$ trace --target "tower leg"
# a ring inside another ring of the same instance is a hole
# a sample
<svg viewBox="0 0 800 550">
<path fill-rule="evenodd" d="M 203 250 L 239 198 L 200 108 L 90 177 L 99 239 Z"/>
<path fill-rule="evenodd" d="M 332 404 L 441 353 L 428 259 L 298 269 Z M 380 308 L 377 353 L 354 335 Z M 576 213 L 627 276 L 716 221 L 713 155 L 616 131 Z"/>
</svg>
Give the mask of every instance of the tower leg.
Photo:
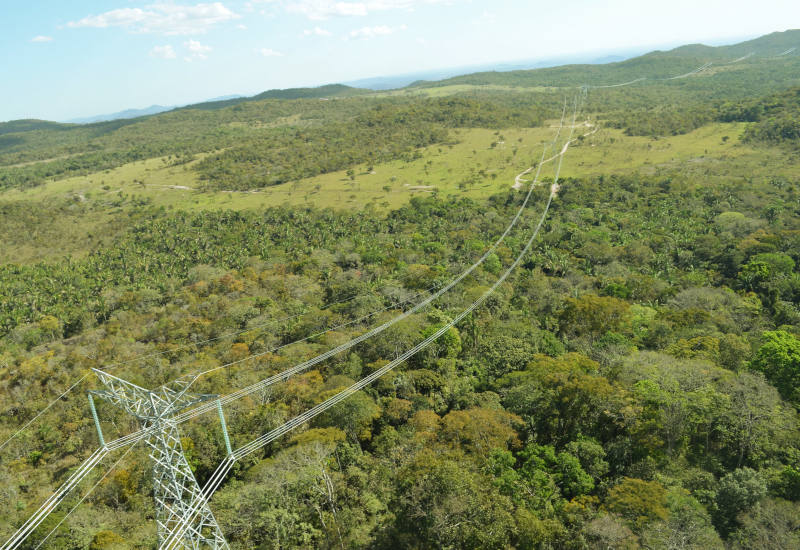
<svg viewBox="0 0 800 550">
<path fill-rule="evenodd" d="M 201 490 L 184 455 L 177 426 L 172 421 L 160 419 L 156 422 L 160 429 L 147 440 L 153 465 L 154 494 L 158 531 L 159 549 L 166 543 L 169 535 L 182 520 L 189 515 L 192 504 L 204 498 Z M 195 550 L 204 549 L 225 549 L 229 548 L 208 504 L 204 503 L 202 508 L 185 531 L 184 537 L 179 548 Z"/>
</svg>

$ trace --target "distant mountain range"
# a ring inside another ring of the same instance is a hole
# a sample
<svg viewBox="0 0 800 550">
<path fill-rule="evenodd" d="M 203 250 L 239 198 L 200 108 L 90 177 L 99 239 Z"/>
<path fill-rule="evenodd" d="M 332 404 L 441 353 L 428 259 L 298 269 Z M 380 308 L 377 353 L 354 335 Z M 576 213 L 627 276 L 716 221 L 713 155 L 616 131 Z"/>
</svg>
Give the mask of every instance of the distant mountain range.
<svg viewBox="0 0 800 550">
<path fill-rule="evenodd" d="M 667 50 L 657 50 L 621 61 L 601 64 L 584 63 L 580 64 L 574 63 L 529 70 L 486 71 L 430 81 L 419 81 L 412 84 L 416 88 L 429 88 L 460 85 L 499 85 L 519 87 L 581 85 L 591 81 L 601 84 L 616 84 L 636 79 L 663 79 L 667 77 L 678 77 L 705 64 L 720 66 L 741 62 L 756 63 L 763 59 L 796 57 L 800 52 L 794 47 L 800 44 L 800 30 L 788 30 L 783 32 L 777 32 L 734 44 L 719 46 L 711 46 L 700 44 L 690 44 Z"/>
<path fill-rule="evenodd" d="M 622 61 L 646 52 L 646 49 L 638 49 L 607 55 L 602 57 L 590 56 L 571 56 L 548 59 L 526 60 L 512 62 L 475 65 L 446 69 L 418 72 L 392 76 L 368 78 L 344 82 L 345 85 L 373 90 L 386 90 L 406 87 L 418 81 L 428 81 L 445 79 L 473 73 L 491 71 L 502 72 L 520 70 L 528 70 L 576 63 L 591 64 L 602 64 Z"/>
<path fill-rule="evenodd" d="M 73 119 L 64 121 L 68 123 L 85 124 L 115 120 L 122 119 L 128 119 L 157 114 L 185 106 L 183 105 L 163 106 L 161 105 L 150 105 L 152 106 L 140 109 L 129 109 L 114 113 Z M 203 102 L 204 103 L 223 101 L 244 97 L 240 95 L 229 95 L 210 99 Z"/>
<path fill-rule="evenodd" d="M 584 79 L 587 74 L 620 79 L 632 77 L 651 77 L 669 70 L 677 70 L 693 60 L 733 63 L 747 59 L 754 55 L 761 57 L 789 55 L 794 56 L 800 53 L 793 49 L 800 41 L 800 30 L 788 30 L 783 32 L 777 32 L 734 44 L 719 46 L 692 44 L 666 50 L 646 51 L 642 48 L 613 52 L 602 57 L 579 55 L 556 58 L 477 65 L 383 77 L 368 78 L 316 87 L 269 90 L 253 96 L 229 95 L 193 104 L 167 106 L 155 105 L 142 109 L 130 109 L 115 113 L 75 119 L 66 122 L 76 124 L 86 124 L 149 116 L 176 109 L 214 110 L 244 102 L 268 99 L 297 99 L 345 97 L 366 94 L 375 91 L 404 88 L 424 88 L 460 84 L 500 84 L 520 86 L 546 85 L 563 85 L 571 82 L 571 78 Z M 37 120 L 23 120 L 0 124 L 0 134 L 19 128 L 23 131 L 58 124 Z"/>
<path fill-rule="evenodd" d="M 73 119 L 64 122 L 71 123 L 84 124 L 108 121 L 113 120 L 134 118 L 161 113 L 175 108 L 174 106 L 170 106 L 152 105 L 152 106 L 140 109 L 129 109 L 114 113 Z"/>
<path fill-rule="evenodd" d="M 400 75 L 360 79 L 342 83 L 349 89 L 357 88 L 376 91 L 403 88 L 415 82 L 445 79 L 477 72 L 490 71 L 510 71 L 551 67 L 571 63 L 600 64 L 621 61 L 646 52 L 643 48 L 600 57 L 588 56 L 576 56 L 555 58 L 544 60 L 527 60 L 504 63 L 494 63 L 412 73 Z M 249 98 L 242 95 L 228 95 L 210 99 L 199 103 L 167 106 L 155 105 L 140 109 L 129 109 L 114 113 L 71 119 L 63 122 L 69 123 L 85 124 L 152 115 L 188 106 L 197 107 L 207 104 L 227 103 L 233 100 L 279 98 L 284 99 L 335 96 L 341 96 L 342 89 L 331 89 L 332 84 L 315 88 L 295 88 L 270 90 Z"/>
</svg>

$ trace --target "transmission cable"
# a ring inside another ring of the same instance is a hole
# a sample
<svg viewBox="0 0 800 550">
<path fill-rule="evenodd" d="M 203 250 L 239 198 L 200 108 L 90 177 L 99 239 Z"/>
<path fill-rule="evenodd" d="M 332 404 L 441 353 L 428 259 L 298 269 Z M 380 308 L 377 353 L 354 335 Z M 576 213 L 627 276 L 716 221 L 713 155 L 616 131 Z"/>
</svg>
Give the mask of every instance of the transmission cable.
<svg viewBox="0 0 800 550">
<path fill-rule="evenodd" d="M 219 465 L 207 482 L 197 503 L 193 505 L 190 512 L 172 532 L 164 547 L 168 550 L 174 548 L 190 523 L 220 485 L 235 462 L 260 449 L 297 427 L 307 422 L 373 382 L 409 358 L 428 346 L 483 303 L 508 277 L 520 264 L 529 251 L 545 220 L 556 191 L 564 156 L 562 153 L 556 169 L 556 173 L 546 205 L 537 225 L 523 249 L 514 261 L 490 288 L 452 320 L 444 325 L 427 338 L 382 367 L 351 386 L 280 426 L 237 449 Z M 578 109 L 578 98 L 576 98 L 570 134 L 567 144 L 571 142 Z M 541 168 L 541 163 L 531 187 L 535 187 Z"/>
</svg>

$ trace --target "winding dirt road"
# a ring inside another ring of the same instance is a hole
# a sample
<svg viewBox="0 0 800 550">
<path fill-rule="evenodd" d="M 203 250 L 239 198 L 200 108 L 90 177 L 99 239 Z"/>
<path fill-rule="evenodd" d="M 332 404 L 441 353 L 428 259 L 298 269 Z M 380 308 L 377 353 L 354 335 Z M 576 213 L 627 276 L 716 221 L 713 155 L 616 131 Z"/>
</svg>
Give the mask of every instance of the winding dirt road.
<svg viewBox="0 0 800 550">
<path fill-rule="evenodd" d="M 599 128 L 587 120 L 583 123 L 575 126 L 576 127 L 583 127 L 594 128 L 591 131 L 567 141 L 562 148 L 560 152 L 547 159 L 542 161 L 542 164 L 553 161 L 566 153 L 570 145 L 578 139 L 587 137 L 597 132 Z M 530 167 L 516 176 L 514 184 L 512 186 L 513 189 L 518 190 L 522 188 L 523 184 L 530 183 L 526 180 L 523 180 L 522 177 L 531 172 L 535 167 Z M 557 187 L 556 185 L 552 191 L 557 192 Z"/>
</svg>

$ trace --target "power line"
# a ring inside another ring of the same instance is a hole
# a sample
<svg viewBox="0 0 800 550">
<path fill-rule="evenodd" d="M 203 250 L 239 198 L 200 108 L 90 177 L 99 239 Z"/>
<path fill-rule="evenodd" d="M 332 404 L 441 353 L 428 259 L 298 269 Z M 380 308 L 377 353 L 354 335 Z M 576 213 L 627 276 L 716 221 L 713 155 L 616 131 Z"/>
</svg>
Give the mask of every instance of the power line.
<svg viewBox="0 0 800 550">
<path fill-rule="evenodd" d="M 389 363 L 346 389 L 287 422 L 234 451 L 220 464 L 204 487 L 203 496 L 192 508 L 191 513 L 172 533 L 165 546 L 167 550 L 173 549 L 181 538 L 186 527 L 193 519 L 220 485 L 235 462 L 258 450 L 337 404 L 370 384 L 435 341 L 478 307 L 497 289 L 520 264 L 529 251 L 545 220 L 554 196 L 564 157 L 562 153 L 557 166 L 555 178 L 544 210 L 535 229 L 523 249 L 514 261 L 490 288 L 452 320 L 441 327 L 430 336 Z M 576 97 L 570 134 L 567 144 L 571 142 L 578 109 L 578 98 Z M 537 183 L 541 166 L 541 162 L 531 187 Z"/>
<path fill-rule="evenodd" d="M 156 352 L 109 365 L 103 370 L 108 370 L 112 368 L 151 357 L 158 356 L 168 353 L 173 353 L 177 350 L 199 345 L 230 337 L 261 328 L 270 324 L 266 323 L 260 326 L 252 327 L 243 330 L 198 342 L 186 344 L 173 349 L 160 352 Z M 46 412 L 57 402 L 70 392 L 88 377 L 90 373 L 87 373 L 51 402 L 24 425 L 0 445 L 0 451 L 12 440 L 17 437 Z M 592 89 L 611 88 L 626 86 L 645 80 L 647 77 L 641 77 L 631 81 L 610 85 L 584 86 Z M 671 80 L 683 78 L 696 74 L 709 67 L 713 63 L 709 62 L 691 71 L 681 75 L 664 78 L 658 80 Z M 792 47 L 774 57 L 783 56 L 793 52 L 797 49 Z M 281 322 L 304 315 L 296 314 L 274 322 Z M 751 53 L 729 63 L 734 63 L 748 58 L 755 53 Z M 359 297 L 357 296 L 345 301 L 327 305 L 324 309 L 340 303 L 345 303 Z"/>
<path fill-rule="evenodd" d="M 130 359 L 113 363 L 104 367 L 104 370 L 108 371 L 120 366 L 182 350 L 237 336 L 249 332 L 261 329 L 276 323 L 281 323 L 311 313 L 307 311 L 249 327 L 248 328 L 200 341 L 183 344 L 174 348 L 158 352 L 154 352 L 136 356 Z M 46 406 L 3 442 L 0 446 L 0 452 L 9 443 L 21 434 L 45 413 L 90 376 L 91 372 L 87 372 L 57 397 L 50 401 Z M 321 311 L 356 300 L 361 297 L 372 296 L 372 292 L 352 296 L 348 299 L 328 304 L 318 309 Z M 388 288 L 388 284 L 380 288 Z"/>
<path fill-rule="evenodd" d="M 258 390 L 289 376 L 355 345 L 381 332 L 393 324 L 425 306 L 461 281 L 482 263 L 499 245 L 517 223 L 532 194 L 534 186 L 532 184 L 523 202 L 512 221 L 497 241 L 486 251 L 482 257 L 463 272 L 434 294 L 416 305 L 410 310 L 396 317 L 392 320 L 330 351 L 280 374 L 269 378 L 236 393 L 225 397 L 226 404 Z M 60 502 L 63 498 L 76 484 L 67 482 L 53 496 L 59 495 L 56 499 L 51 498 L 42 507 L 35 517 L 30 519 L 4 546 L 3 550 L 16 548 L 30 533 Z M 142 439 L 148 434 L 150 430 L 140 430 L 109 443 L 98 452 L 106 453 Z M 176 422 L 183 422 L 207 412 L 217 405 L 212 403 L 210 409 L 204 405 L 175 417 Z M 76 482 L 85 477 L 94 465 L 86 461 L 87 468 Z"/>
<path fill-rule="evenodd" d="M 88 475 L 92 470 L 109 452 L 109 447 L 102 447 L 98 449 L 77 468 L 70 476 L 65 483 L 44 502 L 40 507 L 6 542 L 2 547 L 2 550 L 9 550 L 18 547 L 58 505 L 74 487 Z"/>
<path fill-rule="evenodd" d="M 710 67 L 714 63 L 708 62 L 691 71 L 684 74 L 679 75 L 663 79 L 661 80 L 672 80 L 685 78 L 692 75 L 697 74 Z"/>
<path fill-rule="evenodd" d="M 0 446 L 0 451 L 10 442 L 22 433 L 39 418 L 75 388 L 88 378 L 89 374 L 88 372 L 82 376 L 74 383 L 57 397 L 51 401 L 48 405 L 28 421 L 20 428 L 3 442 Z"/>
<path fill-rule="evenodd" d="M 55 526 L 39 543 L 33 550 L 38 550 L 61 525 L 97 487 L 117 466 L 133 449 L 136 445 L 131 445 L 120 457 L 103 475 L 80 499 L 60 521 Z"/>
<path fill-rule="evenodd" d="M 230 457 L 221 463 L 219 470 L 220 474 L 212 477 L 209 481 L 216 486 L 207 484 L 207 490 L 203 490 L 204 500 L 212 495 L 236 460 L 257 450 L 292 429 L 307 421 L 324 410 L 315 408 L 289 421 L 291 425 L 287 423 L 275 430 L 284 429 L 284 433 L 278 433 L 274 430 L 263 435 L 233 452 Z M 559 155 L 559 161 L 557 166 L 555 179 L 543 214 L 535 230 L 522 253 L 517 257 L 515 261 L 494 285 L 468 308 L 460 313 L 448 326 L 442 327 L 447 330 L 462 319 L 481 304 L 508 276 L 519 264 L 530 249 L 532 243 L 542 226 L 547 213 L 557 190 L 557 183 L 559 179 L 565 153 L 572 140 L 579 103 L 576 97 L 570 135 L 563 150 Z M 534 185 L 532 184 L 527 196 L 512 222 L 498 241 L 485 253 L 483 257 L 445 287 L 407 312 L 395 318 L 396 322 L 416 309 L 428 304 L 434 299 L 453 286 L 484 261 L 510 231 L 519 218 L 531 195 Z M 328 408 L 348 397 L 376 379 L 386 371 L 381 369 L 366 377 L 349 388 L 317 406 L 327 404 Z M 141 430 L 114 441 L 105 449 L 115 449 L 139 440 L 150 432 L 146 430 Z M 399 363 L 388 363 L 385 368 L 392 364 L 398 364 L 427 346 L 444 333 L 439 331 L 419 344 L 420 348 L 415 347 L 395 359 Z M 348 343 L 350 347 L 383 330 L 379 327 L 367 332 L 361 340 L 357 338 Z M 183 417 L 180 421 L 185 421 L 205 412 L 202 406 L 187 412 L 187 416 Z M 230 402 L 252 392 L 241 394 L 242 391 L 251 390 L 252 386 L 239 391 L 240 396 L 236 398 L 236 393 L 225 397 Z M 583 86 L 580 104 L 582 107 L 587 88 Z M 711 65 L 709 63 L 687 74 L 694 74 Z M 534 183 L 537 181 L 541 167 L 540 163 Z M 284 375 L 295 374 L 292 372 L 284 371 Z M 257 384 L 263 384 L 270 379 L 266 379 Z M 317 412 L 309 416 L 305 416 L 316 410 Z M 175 418 L 176 422 L 182 415 L 178 415 Z M 633 82 L 620 84 L 627 85 Z M 562 115 L 562 127 L 563 125 L 563 113 Z M 615 87 L 615 84 L 608 87 Z M 344 350 L 340 349 L 337 353 Z M 89 469 L 95 466 L 91 465 Z"/>
</svg>

